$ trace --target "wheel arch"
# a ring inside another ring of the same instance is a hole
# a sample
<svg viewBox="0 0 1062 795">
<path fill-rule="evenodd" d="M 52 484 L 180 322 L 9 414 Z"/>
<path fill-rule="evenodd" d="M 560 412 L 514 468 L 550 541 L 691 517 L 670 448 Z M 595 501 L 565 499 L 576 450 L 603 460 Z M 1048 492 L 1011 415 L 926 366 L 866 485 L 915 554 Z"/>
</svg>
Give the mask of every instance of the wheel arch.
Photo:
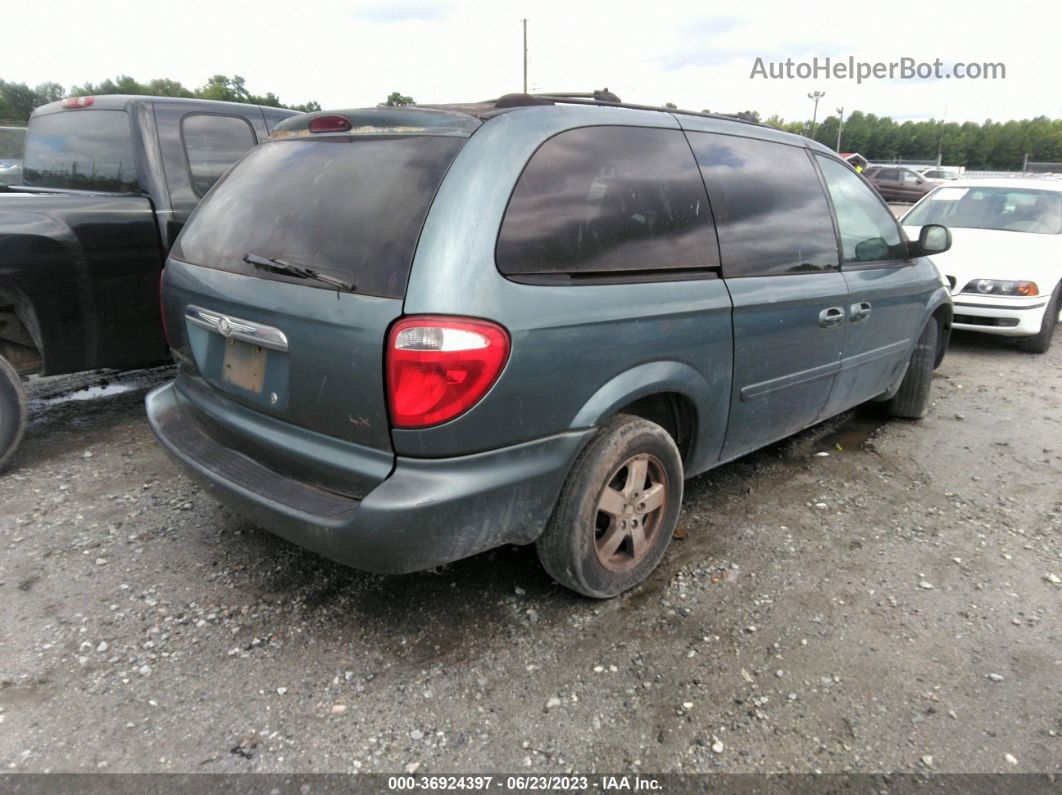
<svg viewBox="0 0 1062 795">
<path fill-rule="evenodd" d="M 931 319 L 938 323 L 939 328 L 937 342 L 937 350 L 934 361 L 934 369 L 938 368 L 941 364 L 948 348 L 952 326 L 953 309 L 950 301 L 938 305 L 931 315 Z"/>
<path fill-rule="evenodd" d="M 45 346 L 37 311 L 33 302 L 23 291 L 13 285 L 0 283 L 0 355 L 9 361 L 15 369 L 21 373 L 34 372 L 43 368 Z"/>
<path fill-rule="evenodd" d="M 712 387 L 704 376 L 688 364 L 675 361 L 657 361 L 640 365 L 617 375 L 605 383 L 588 399 L 571 424 L 573 428 L 600 426 L 617 414 L 626 413 L 641 417 L 663 426 L 677 443 L 685 464 L 696 460 L 699 450 L 697 442 L 702 424 L 705 420 L 705 407 L 696 397 L 710 395 Z"/>
</svg>

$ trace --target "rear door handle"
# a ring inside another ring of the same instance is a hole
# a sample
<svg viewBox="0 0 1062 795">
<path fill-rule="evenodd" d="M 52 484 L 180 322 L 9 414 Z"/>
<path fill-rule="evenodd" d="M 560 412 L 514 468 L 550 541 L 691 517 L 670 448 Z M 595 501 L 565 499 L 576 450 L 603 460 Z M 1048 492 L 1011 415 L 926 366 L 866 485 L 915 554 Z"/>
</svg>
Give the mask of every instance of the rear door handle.
<svg viewBox="0 0 1062 795">
<path fill-rule="evenodd" d="M 818 322 L 821 327 L 826 328 L 834 327 L 838 325 L 844 320 L 845 316 L 844 310 L 840 307 L 830 307 L 819 312 L 819 318 Z"/>
<path fill-rule="evenodd" d="M 872 310 L 872 306 L 870 302 L 864 301 L 850 305 L 849 320 L 852 322 L 858 322 L 863 320 L 870 316 Z"/>
</svg>

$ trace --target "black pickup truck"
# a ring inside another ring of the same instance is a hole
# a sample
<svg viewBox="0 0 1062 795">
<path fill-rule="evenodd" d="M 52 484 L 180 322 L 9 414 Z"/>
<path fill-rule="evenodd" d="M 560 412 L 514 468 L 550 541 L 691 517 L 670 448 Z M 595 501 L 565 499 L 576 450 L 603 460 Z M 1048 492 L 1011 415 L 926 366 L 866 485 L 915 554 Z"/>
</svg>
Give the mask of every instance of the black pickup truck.
<svg viewBox="0 0 1062 795">
<path fill-rule="evenodd" d="M 69 98 L 37 108 L 28 125 L 21 182 L 0 195 L 0 469 L 11 458 L 25 428 L 26 404 L 21 378 L 34 373 L 52 375 L 101 368 L 129 369 L 164 361 L 168 356 L 158 305 L 159 277 L 167 252 L 191 212 L 212 184 L 246 151 L 267 137 L 274 125 L 295 112 L 276 108 L 204 100 L 111 95 Z"/>
</svg>

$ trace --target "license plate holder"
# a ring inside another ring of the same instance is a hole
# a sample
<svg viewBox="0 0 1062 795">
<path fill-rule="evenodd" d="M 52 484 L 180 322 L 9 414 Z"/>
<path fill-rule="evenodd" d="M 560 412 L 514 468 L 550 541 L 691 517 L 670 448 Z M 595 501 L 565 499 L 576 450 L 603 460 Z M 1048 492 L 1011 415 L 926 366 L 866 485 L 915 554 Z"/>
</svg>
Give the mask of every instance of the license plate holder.
<svg viewBox="0 0 1062 795">
<path fill-rule="evenodd" d="M 267 354 L 265 348 L 230 338 L 226 342 L 223 360 L 222 377 L 225 382 L 255 394 L 261 394 L 264 388 L 267 360 Z"/>
</svg>

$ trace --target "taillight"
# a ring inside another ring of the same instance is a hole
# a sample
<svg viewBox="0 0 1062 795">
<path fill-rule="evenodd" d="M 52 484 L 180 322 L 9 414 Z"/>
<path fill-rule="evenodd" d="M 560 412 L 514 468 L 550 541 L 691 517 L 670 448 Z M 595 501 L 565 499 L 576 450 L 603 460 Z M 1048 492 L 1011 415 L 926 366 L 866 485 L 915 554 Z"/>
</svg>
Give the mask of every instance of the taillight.
<svg viewBox="0 0 1062 795">
<path fill-rule="evenodd" d="M 326 132 L 342 132 L 349 131 L 352 127 L 351 123 L 346 117 L 335 115 L 328 115 L 314 118 L 308 123 L 308 128 L 311 133 Z"/>
<path fill-rule="evenodd" d="M 387 381 L 389 406 L 393 425 L 398 428 L 419 428 L 439 424 L 460 415 L 479 401 L 494 383 L 506 363 L 510 348 L 509 335 L 503 327 L 488 321 L 442 316 L 415 316 L 402 319 L 391 328 L 387 348 Z"/>
<path fill-rule="evenodd" d="M 63 107 L 68 109 L 89 107 L 93 105 L 94 101 L 94 96 L 81 96 L 79 97 L 70 97 L 63 100 Z"/>
<path fill-rule="evenodd" d="M 160 273 L 159 285 L 158 289 L 159 305 L 162 327 L 167 345 L 171 345 L 164 302 L 164 286 L 165 268 Z"/>
</svg>

